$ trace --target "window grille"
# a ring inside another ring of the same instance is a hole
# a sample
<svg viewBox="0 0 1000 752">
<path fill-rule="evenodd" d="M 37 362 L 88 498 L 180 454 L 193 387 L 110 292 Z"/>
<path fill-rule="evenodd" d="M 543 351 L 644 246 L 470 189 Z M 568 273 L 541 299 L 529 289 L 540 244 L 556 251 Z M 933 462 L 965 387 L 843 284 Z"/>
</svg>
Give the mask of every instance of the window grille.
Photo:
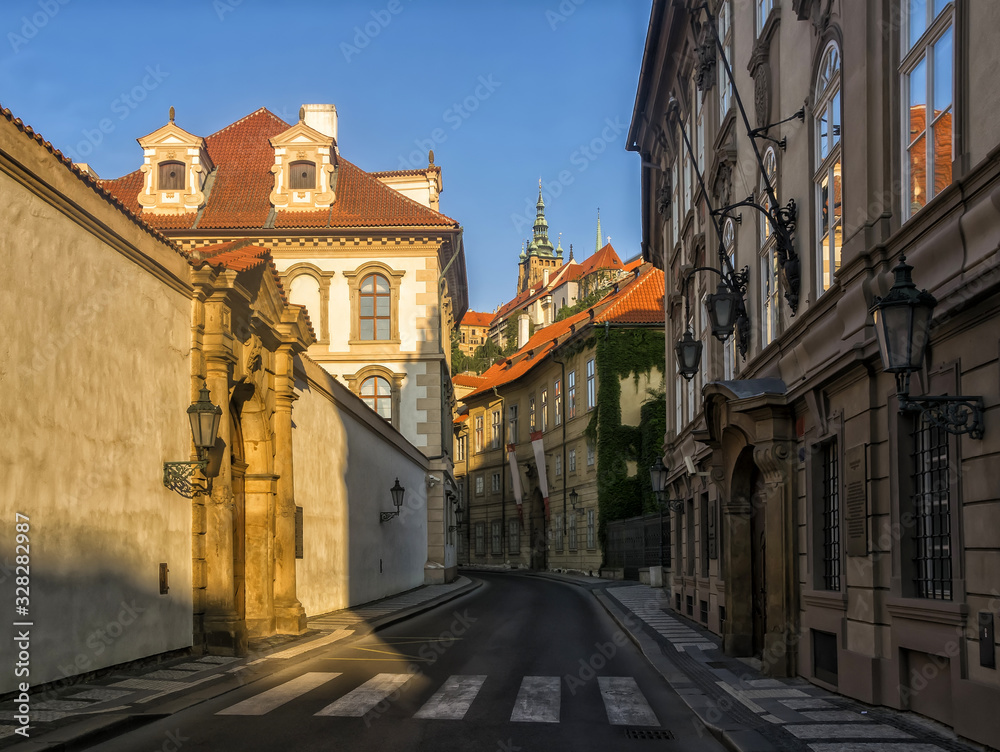
<svg viewBox="0 0 1000 752">
<path fill-rule="evenodd" d="M 918 420 L 912 433 L 913 459 L 912 489 L 914 571 L 915 593 L 917 597 L 942 600 L 952 599 L 951 523 L 949 465 L 950 461 L 948 435 L 945 430 Z"/>
<path fill-rule="evenodd" d="M 822 518 L 823 540 L 822 557 L 823 585 L 826 590 L 837 591 L 841 590 L 841 566 L 840 493 L 838 447 L 836 440 L 826 443 L 822 450 Z"/>
</svg>

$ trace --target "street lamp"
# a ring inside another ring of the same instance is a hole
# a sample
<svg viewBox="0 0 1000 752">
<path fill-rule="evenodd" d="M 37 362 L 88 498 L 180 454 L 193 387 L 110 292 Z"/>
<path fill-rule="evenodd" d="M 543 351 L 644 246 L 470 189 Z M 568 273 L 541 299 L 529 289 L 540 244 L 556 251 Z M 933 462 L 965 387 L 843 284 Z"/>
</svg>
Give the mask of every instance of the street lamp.
<svg viewBox="0 0 1000 752">
<path fill-rule="evenodd" d="M 206 491 L 207 487 L 198 487 L 193 485 L 190 479 L 196 470 L 204 471 L 208 465 L 208 460 L 205 455 L 215 444 L 222 412 L 220 407 L 211 402 L 211 394 L 204 381 L 199 393 L 199 399 L 190 405 L 187 411 L 193 442 L 196 448 L 198 460 L 183 462 L 165 462 L 163 466 L 163 485 L 188 498 L 192 498 L 196 492 Z"/>
<path fill-rule="evenodd" d="M 400 514 L 400 508 L 402 504 L 405 490 L 401 485 L 397 476 L 394 486 L 390 490 L 391 498 L 396 510 L 392 512 L 380 512 L 380 523 L 385 522 Z"/>
<path fill-rule="evenodd" d="M 700 367 L 703 344 L 700 339 L 695 339 L 689 327 L 685 332 L 681 340 L 677 342 L 675 349 L 679 374 L 689 381 L 696 375 Z"/>
<path fill-rule="evenodd" d="M 578 504 L 579 495 L 574 488 L 569 494 L 569 499 L 571 507 L 574 511 L 580 511 Z"/>
<path fill-rule="evenodd" d="M 454 508 L 456 524 L 448 527 L 448 532 L 453 532 L 459 530 L 463 524 L 464 510 L 461 505 L 460 501 L 457 501 Z"/>
<path fill-rule="evenodd" d="M 983 439 L 983 397 L 949 396 L 926 396 L 911 398 L 909 394 L 911 373 L 921 370 L 928 342 L 933 310 L 937 302 L 933 295 L 925 290 L 918 291 L 911 277 L 912 266 L 905 262 L 905 256 L 901 256 L 900 261 L 894 269 L 894 282 L 886 296 L 874 298 L 870 311 L 874 318 L 876 334 L 884 370 L 895 375 L 900 412 L 918 412 L 930 423 L 954 435 L 968 434 L 974 439 Z"/>
</svg>

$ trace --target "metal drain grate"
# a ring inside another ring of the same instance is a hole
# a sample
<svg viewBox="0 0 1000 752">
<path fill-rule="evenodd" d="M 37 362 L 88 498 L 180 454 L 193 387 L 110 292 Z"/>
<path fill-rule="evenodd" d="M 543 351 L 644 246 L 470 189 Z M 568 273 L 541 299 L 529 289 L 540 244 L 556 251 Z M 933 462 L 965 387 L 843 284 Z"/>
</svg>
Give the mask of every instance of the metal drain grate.
<svg viewBox="0 0 1000 752">
<path fill-rule="evenodd" d="M 625 737 L 631 739 L 656 740 L 670 740 L 675 739 L 670 731 L 663 729 L 631 728 L 626 728 L 625 733 Z"/>
</svg>

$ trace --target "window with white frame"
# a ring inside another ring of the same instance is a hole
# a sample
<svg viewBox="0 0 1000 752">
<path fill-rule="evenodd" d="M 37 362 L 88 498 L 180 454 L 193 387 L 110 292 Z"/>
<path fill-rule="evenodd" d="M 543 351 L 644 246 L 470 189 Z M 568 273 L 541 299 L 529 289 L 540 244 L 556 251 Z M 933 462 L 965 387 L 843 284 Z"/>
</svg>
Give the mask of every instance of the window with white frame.
<svg viewBox="0 0 1000 752">
<path fill-rule="evenodd" d="M 495 494 L 500 492 L 500 482 L 501 478 L 499 472 L 493 472 L 491 479 L 491 492 Z"/>
<path fill-rule="evenodd" d="M 500 520 L 495 520 L 491 522 L 491 554 L 502 554 L 502 548 L 501 537 L 502 529 Z"/>
<path fill-rule="evenodd" d="M 508 427 L 507 444 L 516 444 L 518 440 L 518 405 L 515 404 L 508 407 Z"/>
<path fill-rule="evenodd" d="M 554 459 L 555 471 L 555 476 L 562 476 L 562 467 L 561 456 L 557 454 Z"/>
<path fill-rule="evenodd" d="M 773 8 L 773 0 L 755 0 L 755 10 L 756 36 L 759 37 Z"/>
<path fill-rule="evenodd" d="M 529 397 L 529 431 L 533 433 L 536 429 L 536 407 L 535 398 L 533 395 Z"/>
<path fill-rule="evenodd" d="M 562 407 L 561 386 L 561 382 L 558 378 L 554 383 L 554 407 L 555 417 L 554 422 L 556 426 L 561 425 L 562 419 Z"/>
<path fill-rule="evenodd" d="M 513 554 L 520 554 L 520 525 L 518 519 L 513 519 L 508 521 L 508 553 Z"/>
<path fill-rule="evenodd" d="M 482 415 L 480 415 L 475 417 L 475 433 L 474 448 L 477 453 L 483 451 L 484 445 L 484 420 Z"/>
<path fill-rule="evenodd" d="M 594 446 L 592 442 L 588 441 L 587 446 L 587 465 L 592 467 L 595 463 L 595 450 Z"/>
<path fill-rule="evenodd" d="M 575 370 L 568 373 L 567 388 L 567 418 L 570 419 L 574 418 L 576 414 L 576 404 L 575 397 L 576 395 Z"/>
<path fill-rule="evenodd" d="M 737 338 L 734 331 L 732 336 L 722 343 L 723 351 L 723 380 L 731 380 L 735 378 L 737 349 Z M 735 222 L 731 219 L 727 219 L 723 227 L 723 246 L 731 267 L 735 269 Z"/>
<path fill-rule="evenodd" d="M 568 468 L 569 472 L 576 472 L 576 452 L 575 448 L 569 450 L 568 455 Z"/>
<path fill-rule="evenodd" d="M 540 395 L 541 423 L 541 431 L 547 431 L 548 425 L 548 393 L 547 389 L 542 389 Z"/>
<path fill-rule="evenodd" d="M 907 186 L 904 201 L 904 219 L 913 215 L 931 199 L 952 183 L 954 90 L 954 3 L 943 0 L 903 0 L 903 26 L 901 37 L 900 89 L 903 133 L 903 184 Z"/>
<path fill-rule="evenodd" d="M 475 526 L 475 553 L 478 555 L 485 555 L 485 523 L 479 521 Z"/>
<path fill-rule="evenodd" d="M 457 442 L 456 453 L 458 462 L 463 462 L 466 458 L 466 436 L 458 436 Z"/>
<path fill-rule="evenodd" d="M 577 515 L 575 511 L 569 512 L 568 535 L 569 540 L 568 545 L 570 551 L 575 551 L 577 548 Z"/>
<path fill-rule="evenodd" d="M 596 384 L 595 363 L 595 359 L 589 359 L 586 364 L 587 410 L 592 410 L 596 405 Z"/>
<path fill-rule="evenodd" d="M 705 171 L 705 116 L 701 93 L 695 85 L 693 93 L 693 98 L 695 109 L 695 147 L 697 171 L 704 175 Z M 699 186 L 695 183 L 694 189 L 696 195 L 699 187 Z"/>
<path fill-rule="evenodd" d="M 563 551 L 563 518 L 562 514 L 557 514 L 555 517 L 554 533 L 555 541 L 555 549 L 558 553 Z"/>
<path fill-rule="evenodd" d="M 484 492 L 484 479 L 482 475 L 477 475 L 475 479 L 475 493 L 478 495 L 482 495 Z"/>
<path fill-rule="evenodd" d="M 832 286 L 835 274 L 840 265 L 843 228 L 841 136 L 841 63 L 839 46 L 832 40 L 824 51 L 816 81 L 816 103 L 813 108 L 816 146 L 814 179 L 817 211 L 816 223 L 817 231 L 817 290 L 822 293 Z"/>
<path fill-rule="evenodd" d="M 496 409 L 491 412 L 491 449 L 496 449 L 500 447 L 501 433 L 501 417 L 500 410 Z"/>
<path fill-rule="evenodd" d="M 733 57 L 732 51 L 733 47 L 731 8 L 731 0 L 722 0 L 718 10 L 718 35 L 726 54 L 727 59 L 732 63 Z M 722 122 L 729 110 L 732 102 L 731 84 L 724 64 L 720 58 L 717 64 L 718 87 L 719 97 L 719 122 Z"/>
<path fill-rule="evenodd" d="M 680 208 L 681 189 L 678 165 L 676 161 L 671 167 L 671 183 L 672 187 L 671 208 L 671 239 L 669 251 L 676 246 L 679 238 Z"/>
<path fill-rule="evenodd" d="M 778 275 L 778 265 L 775 234 L 767 217 L 760 214 L 760 242 L 759 263 L 760 267 L 761 339 L 762 347 L 766 347 L 777 337 L 779 306 Z M 770 210 L 770 199 L 764 182 L 767 181 L 777 197 L 777 157 L 773 147 L 769 147 L 763 156 L 764 170 L 766 177 L 762 178 L 760 191 L 761 199 L 760 204 L 765 210 Z"/>
<path fill-rule="evenodd" d="M 596 548 L 595 512 L 593 509 L 587 509 L 587 549 L 592 550 Z"/>
</svg>

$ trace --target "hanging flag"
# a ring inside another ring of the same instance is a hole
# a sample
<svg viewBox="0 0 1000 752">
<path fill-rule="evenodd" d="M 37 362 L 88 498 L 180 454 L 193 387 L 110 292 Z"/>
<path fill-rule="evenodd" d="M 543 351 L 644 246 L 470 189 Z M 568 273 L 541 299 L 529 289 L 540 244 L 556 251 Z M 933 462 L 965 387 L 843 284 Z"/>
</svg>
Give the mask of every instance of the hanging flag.
<svg viewBox="0 0 1000 752">
<path fill-rule="evenodd" d="M 523 514 L 522 510 L 523 492 L 515 452 L 516 448 L 516 444 L 507 444 L 508 459 L 511 473 L 513 490 L 518 510 L 519 517 L 523 525 Z"/>
<path fill-rule="evenodd" d="M 546 521 L 549 519 L 549 494 L 547 486 L 547 480 L 543 442 L 542 438 L 544 434 L 540 431 L 535 431 L 530 434 L 534 456 L 538 473 L 539 488 L 543 497 Z"/>
</svg>

